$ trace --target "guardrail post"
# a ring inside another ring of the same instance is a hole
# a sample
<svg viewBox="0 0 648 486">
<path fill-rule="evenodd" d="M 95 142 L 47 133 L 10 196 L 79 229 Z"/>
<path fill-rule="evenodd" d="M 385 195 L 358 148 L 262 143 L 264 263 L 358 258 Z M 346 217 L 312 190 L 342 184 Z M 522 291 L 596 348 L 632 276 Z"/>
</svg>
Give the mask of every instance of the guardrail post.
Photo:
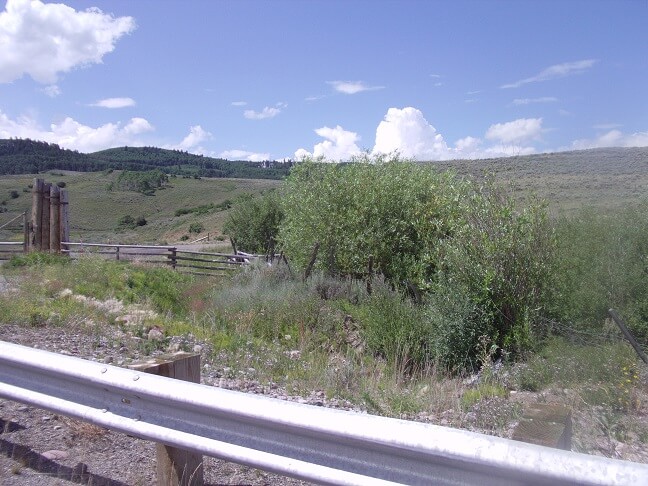
<svg viewBox="0 0 648 486">
<path fill-rule="evenodd" d="M 199 454 L 157 443 L 157 484 L 167 486 L 204 486 L 203 457 Z M 170 355 L 162 356 L 143 363 L 131 365 L 130 368 L 144 372 L 196 383 L 200 383 L 200 354 L 195 354 L 181 352 Z"/>
<path fill-rule="evenodd" d="M 513 432 L 512 439 L 524 442 L 531 443 L 571 451 L 572 428 L 571 409 L 558 404 L 546 404 L 536 403 L 531 405 L 524 411 L 523 416 Z"/>
</svg>

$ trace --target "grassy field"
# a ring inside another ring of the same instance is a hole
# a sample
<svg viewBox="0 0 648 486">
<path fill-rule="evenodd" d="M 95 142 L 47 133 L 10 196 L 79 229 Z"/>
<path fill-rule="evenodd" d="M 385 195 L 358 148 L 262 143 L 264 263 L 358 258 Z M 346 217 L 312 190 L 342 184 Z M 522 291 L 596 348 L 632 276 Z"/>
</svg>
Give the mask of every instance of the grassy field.
<svg viewBox="0 0 648 486">
<path fill-rule="evenodd" d="M 186 234 L 191 240 L 204 236 L 216 237 L 220 235 L 226 212 L 217 207 L 199 215 L 191 213 L 176 217 L 175 212 L 180 209 L 187 209 L 210 204 L 216 206 L 245 193 L 256 193 L 278 186 L 281 182 L 270 180 L 231 179 L 199 179 L 171 178 L 167 186 L 151 195 L 125 190 L 108 190 L 108 186 L 118 175 L 117 171 L 110 174 L 61 172 L 56 170 L 55 174 L 42 174 L 38 176 L 52 183 L 65 182 L 70 202 L 70 228 L 73 241 L 101 242 L 106 241 L 125 243 L 176 243 Z M 33 176 L 20 175 L 0 177 L 0 201 L 6 201 L 5 207 L 8 211 L 0 214 L 0 224 L 31 208 L 31 194 L 28 185 L 32 183 Z M 132 229 L 118 229 L 120 219 L 128 215 L 135 218 L 144 217 L 148 224 Z M 201 223 L 204 229 L 199 233 L 189 233 L 189 226 L 193 223 Z M 19 194 L 17 198 L 10 197 L 13 190 Z"/>
<path fill-rule="evenodd" d="M 460 174 L 479 177 L 490 174 L 494 176 L 498 182 L 508 185 L 517 197 L 524 197 L 533 194 L 547 201 L 552 214 L 569 213 L 584 207 L 590 207 L 600 210 L 615 209 L 648 197 L 648 147 L 641 148 L 612 148 L 565 152 L 483 160 L 436 162 L 432 164 L 442 169 L 454 169 Z"/>
<path fill-rule="evenodd" d="M 107 241 L 125 243 L 176 243 L 184 236 L 194 239 L 207 235 L 217 237 L 222 234 L 222 226 L 227 212 L 217 209 L 198 215 L 191 213 L 176 217 L 176 210 L 211 204 L 216 206 L 243 193 L 254 193 L 280 186 L 281 181 L 240 179 L 195 179 L 171 178 L 168 186 L 150 197 L 133 191 L 108 190 L 108 185 L 118 176 L 118 170 L 110 174 L 96 173 L 57 172 L 39 175 L 52 183 L 65 182 L 70 198 L 70 219 L 72 239 L 99 242 Z M 645 199 L 648 195 L 648 148 L 612 148 L 483 160 L 453 161 L 430 163 L 442 170 L 451 169 L 462 175 L 477 177 L 492 175 L 500 183 L 509 187 L 514 195 L 521 199 L 534 195 L 547 201 L 552 214 L 569 214 L 581 208 L 590 207 L 601 211 L 614 210 Z M 0 213 L 0 225 L 31 207 L 30 185 L 34 175 L 0 176 L 0 202 L 7 211 Z M 126 215 L 145 218 L 148 224 L 131 230 L 118 229 L 119 220 Z M 204 229 L 200 234 L 188 232 L 191 223 L 201 223 Z M 14 239 L 20 236 L 0 232 L 0 240 Z M 11 198 L 12 191 L 16 191 L 18 198 Z"/>
</svg>

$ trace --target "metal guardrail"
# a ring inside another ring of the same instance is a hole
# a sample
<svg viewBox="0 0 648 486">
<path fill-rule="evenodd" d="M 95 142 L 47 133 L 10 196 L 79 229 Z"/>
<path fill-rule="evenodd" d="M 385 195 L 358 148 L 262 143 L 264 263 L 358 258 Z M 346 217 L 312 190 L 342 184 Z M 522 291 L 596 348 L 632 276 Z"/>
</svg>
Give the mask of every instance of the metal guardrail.
<svg viewBox="0 0 648 486">
<path fill-rule="evenodd" d="M 0 397 L 26 403 L 108 428 L 171 446 L 322 484 L 422 484 L 532 485 L 537 484 L 562 485 L 566 484 L 613 485 L 648 484 L 648 465 L 579 454 L 438 426 L 305 405 L 166 378 L 8 343 L 0 341 Z"/>
</svg>

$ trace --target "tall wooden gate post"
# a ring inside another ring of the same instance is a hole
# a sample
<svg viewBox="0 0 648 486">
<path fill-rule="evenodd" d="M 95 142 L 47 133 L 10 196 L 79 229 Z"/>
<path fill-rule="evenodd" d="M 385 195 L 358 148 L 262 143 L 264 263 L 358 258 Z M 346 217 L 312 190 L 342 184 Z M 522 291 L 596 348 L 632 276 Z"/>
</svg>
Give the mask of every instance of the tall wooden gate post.
<svg viewBox="0 0 648 486">
<path fill-rule="evenodd" d="M 58 254 L 61 250 L 60 211 L 60 190 L 58 186 L 53 184 L 50 188 L 50 228 L 49 247 L 50 251 Z"/>
<path fill-rule="evenodd" d="M 69 230 L 68 195 L 67 190 L 64 189 L 60 191 L 60 241 L 64 243 L 69 242 L 70 235 Z M 61 246 L 65 246 L 65 249 L 69 250 L 69 248 L 66 244 Z"/>
<path fill-rule="evenodd" d="M 43 179 L 35 178 L 33 182 L 32 191 L 32 211 L 31 220 L 30 243 L 30 250 L 39 251 L 42 249 L 41 242 L 42 244 L 42 228 L 41 224 L 43 207 L 43 189 L 44 181 Z"/>
<path fill-rule="evenodd" d="M 49 251 L 50 247 L 50 195 L 51 183 L 45 182 L 43 184 L 43 188 L 41 226 L 41 251 Z"/>
<path fill-rule="evenodd" d="M 157 444 L 157 484 L 167 486 L 204 486 L 203 458 L 200 454 L 162 444 Z M 131 365 L 130 368 L 149 373 L 196 383 L 200 383 L 200 354 L 195 354 L 181 352 L 156 358 L 144 363 Z"/>
</svg>

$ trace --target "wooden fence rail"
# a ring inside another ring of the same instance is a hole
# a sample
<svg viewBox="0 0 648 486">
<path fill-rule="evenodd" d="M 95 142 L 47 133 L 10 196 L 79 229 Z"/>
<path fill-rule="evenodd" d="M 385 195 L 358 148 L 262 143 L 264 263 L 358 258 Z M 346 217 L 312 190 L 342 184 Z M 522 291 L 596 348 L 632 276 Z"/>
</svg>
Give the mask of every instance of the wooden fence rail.
<svg viewBox="0 0 648 486">
<path fill-rule="evenodd" d="M 262 256 L 246 254 L 232 254 L 185 250 L 174 246 L 135 245 L 92 243 L 62 241 L 61 246 L 61 252 L 75 258 L 84 255 L 113 255 L 115 260 L 125 260 L 164 265 L 185 273 L 204 275 L 223 275 L 260 258 L 266 258 Z"/>
</svg>

